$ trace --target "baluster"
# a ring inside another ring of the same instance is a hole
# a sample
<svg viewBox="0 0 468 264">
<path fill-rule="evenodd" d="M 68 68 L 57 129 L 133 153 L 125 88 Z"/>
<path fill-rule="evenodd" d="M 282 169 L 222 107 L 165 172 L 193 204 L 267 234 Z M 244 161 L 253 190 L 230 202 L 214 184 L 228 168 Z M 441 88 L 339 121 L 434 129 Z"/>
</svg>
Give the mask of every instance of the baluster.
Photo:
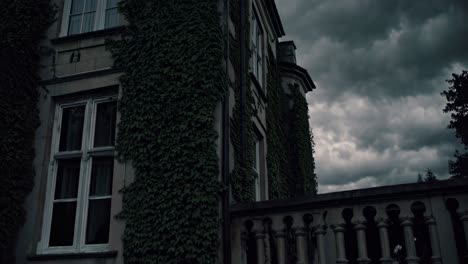
<svg viewBox="0 0 468 264">
<path fill-rule="evenodd" d="M 442 264 L 441 256 L 440 253 L 439 238 L 438 236 L 436 223 L 435 219 L 431 216 L 429 217 L 428 217 L 425 223 L 428 225 L 429 232 L 431 245 L 432 251 L 432 256 L 431 258 L 432 264 Z"/>
<path fill-rule="evenodd" d="M 379 233 L 381 248 L 382 257 L 379 261 L 383 264 L 391 264 L 394 262 L 393 261 L 391 257 L 389 239 L 387 227 L 388 229 L 388 226 L 387 221 L 383 219 L 380 219 L 377 225 L 378 229 L 379 229 Z"/>
<path fill-rule="evenodd" d="M 468 211 L 467 209 L 461 216 L 460 220 L 462 221 L 464 230 L 466 244 L 468 245 Z M 468 262 L 468 253 L 465 256 L 465 261 Z M 465 248 L 465 252 L 468 252 L 468 246 Z"/>
<path fill-rule="evenodd" d="M 359 221 L 357 222 L 356 222 L 354 226 L 354 230 L 356 230 L 358 249 L 358 253 L 359 255 L 357 261 L 361 264 L 366 264 L 370 263 L 370 260 L 367 255 L 367 246 L 366 235 L 365 233 L 366 227 L 363 222 Z"/>
<path fill-rule="evenodd" d="M 296 250 L 297 264 L 305 264 L 307 261 L 306 257 L 307 253 L 306 246 L 306 237 L 307 233 L 303 219 L 301 214 L 297 214 L 293 216 L 294 220 L 293 221 L 293 228 L 295 236 L 296 242 Z"/>
<path fill-rule="evenodd" d="M 406 260 L 408 264 L 418 264 L 419 262 L 419 258 L 417 257 L 414 238 L 413 231 L 413 224 L 410 218 L 408 217 L 404 217 L 401 224 L 403 227 L 404 231 L 405 243 L 407 254 Z"/>
<path fill-rule="evenodd" d="M 241 247 L 242 251 L 241 256 L 241 263 L 243 264 L 247 264 L 248 261 L 246 260 L 248 259 L 247 252 L 247 246 L 249 238 L 249 236 L 248 232 L 242 232 L 241 235 Z M 233 260 L 236 261 L 236 259 Z"/>
<path fill-rule="evenodd" d="M 319 263 L 322 264 L 326 264 L 325 249 L 325 245 L 324 236 L 326 233 L 326 227 L 323 225 L 319 225 L 316 227 L 316 231 L 314 233 L 316 236 L 317 240 L 317 244 L 319 259 Z"/>
<path fill-rule="evenodd" d="M 252 231 L 254 233 L 256 242 L 257 250 L 257 264 L 265 264 L 265 243 L 264 245 L 265 233 L 262 219 L 256 219 L 254 220 L 253 221 L 254 225 Z"/>
<path fill-rule="evenodd" d="M 244 264 L 247 263 L 247 257 L 246 253 L 248 234 L 245 224 L 239 219 L 232 221 L 231 226 L 231 262 L 234 263 Z"/>
<path fill-rule="evenodd" d="M 277 263 L 280 264 L 286 264 L 286 244 L 285 239 L 286 235 L 285 231 L 284 220 L 283 222 L 284 217 L 282 216 L 275 216 L 272 218 L 273 224 L 273 229 L 275 232 L 276 243 L 277 251 Z"/>
<path fill-rule="evenodd" d="M 345 228 L 342 226 L 345 224 L 337 224 L 339 225 L 332 226 L 332 228 L 335 234 L 336 246 L 336 250 L 337 258 L 336 263 L 339 264 L 345 264 L 349 262 L 346 258 L 345 244 L 344 237 Z"/>
<path fill-rule="evenodd" d="M 265 235 L 266 235 L 265 242 L 265 252 L 266 252 L 265 256 L 266 258 L 265 263 L 268 264 L 272 264 L 273 262 L 272 260 L 270 239 L 271 237 L 271 219 L 266 219 L 265 223 L 264 221 Z"/>
</svg>

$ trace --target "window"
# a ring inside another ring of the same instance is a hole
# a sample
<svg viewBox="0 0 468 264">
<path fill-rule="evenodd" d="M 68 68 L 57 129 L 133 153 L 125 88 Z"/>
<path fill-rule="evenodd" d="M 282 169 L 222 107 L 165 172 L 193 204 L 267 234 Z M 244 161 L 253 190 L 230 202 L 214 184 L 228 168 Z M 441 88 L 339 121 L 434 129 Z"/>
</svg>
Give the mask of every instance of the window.
<svg viewBox="0 0 468 264">
<path fill-rule="evenodd" d="M 259 134 L 255 133 L 255 137 L 254 138 L 255 142 L 253 166 L 254 171 L 256 175 L 255 176 L 254 185 L 255 197 L 255 201 L 259 201 L 263 200 L 262 198 L 262 194 L 264 191 L 264 181 L 262 176 L 263 174 L 261 167 L 263 154 L 262 148 L 263 144 L 263 140 Z"/>
<path fill-rule="evenodd" d="M 65 0 L 61 36 L 72 35 L 94 31 L 107 28 L 119 26 L 121 23 L 121 17 L 118 11 L 117 7 L 119 0 Z"/>
<path fill-rule="evenodd" d="M 260 85 L 263 86 L 263 77 L 264 73 L 263 64 L 264 50 L 263 35 L 263 31 L 261 27 L 259 18 L 257 14 L 254 9 L 252 17 L 251 26 L 251 48 L 252 52 L 251 65 L 252 72 L 255 77 Z"/>
<path fill-rule="evenodd" d="M 114 97 L 88 99 L 70 103 L 57 104 L 52 145 L 52 153 L 47 187 L 46 202 L 44 214 L 44 225 L 42 237 L 42 253 L 80 252 L 99 251 L 108 249 L 111 204 L 114 162 L 114 148 L 117 105 Z"/>
</svg>

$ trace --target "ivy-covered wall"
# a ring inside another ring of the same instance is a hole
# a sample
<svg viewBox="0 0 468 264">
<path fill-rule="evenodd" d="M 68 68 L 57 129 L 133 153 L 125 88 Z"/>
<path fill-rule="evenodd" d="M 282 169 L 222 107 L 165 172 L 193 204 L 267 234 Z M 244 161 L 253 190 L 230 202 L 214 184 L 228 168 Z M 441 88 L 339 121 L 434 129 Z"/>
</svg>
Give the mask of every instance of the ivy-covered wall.
<svg viewBox="0 0 468 264">
<path fill-rule="evenodd" d="M 27 194 L 32 190 L 34 174 L 33 166 L 34 152 L 33 146 L 35 131 L 39 124 L 37 105 L 38 97 L 39 44 L 44 32 L 53 20 L 54 11 L 48 0 L 18 0 L 14 1 L 0 1 L 0 16 L 3 20 L 0 24 L 0 137 L 0 264 L 15 263 L 14 251 L 18 232 L 24 222 L 26 213 L 23 206 Z"/>
<path fill-rule="evenodd" d="M 289 126 L 289 142 L 290 146 L 289 157 L 290 166 L 289 189 L 289 194 L 303 195 L 317 194 L 317 177 L 315 173 L 315 161 L 313 155 L 313 138 L 309 126 L 308 106 L 306 100 L 299 90 L 301 88 L 296 85 L 289 85 L 291 93 L 292 108 L 290 109 L 288 114 Z"/>
<path fill-rule="evenodd" d="M 282 199 L 305 195 L 313 195 L 317 193 L 317 181 L 315 171 L 315 163 L 313 155 L 313 140 L 309 125 L 308 107 L 305 98 L 298 89 L 301 89 L 296 85 L 289 85 L 290 94 L 286 93 L 281 85 L 280 74 L 277 64 L 270 48 L 269 53 L 270 62 L 268 69 L 267 83 L 268 95 L 268 106 L 266 110 L 267 126 L 268 133 L 267 140 L 268 145 L 267 162 L 268 170 L 270 199 Z"/>
<path fill-rule="evenodd" d="M 218 180 L 218 161 L 216 149 L 217 134 L 214 129 L 214 116 L 216 104 L 221 100 L 227 86 L 223 65 L 223 42 L 217 0 L 174 0 L 168 1 L 146 0 L 125 0 L 120 3 L 120 10 L 129 22 L 124 40 L 117 42 L 108 44 L 115 59 L 115 65 L 124 71 L 120 79 L 122 91 L 119 107 L 121 118 L 119 125 L 117 148 L 120 159 L 131 161 L 135 171 L 135 181 L 123 191 L 123 210 L 120 216 L 124 219 L 126 224 L 123 238 L 125 263 L 159 263 L 163 264 L 180 263 L 216 263 L 217 258 L 219 217 L 218 212 L 218 197 L 223 188 Z"/>
<path fill-rule="evenodd" d="M 307 104 L 304 98 L 296 88 L 292 88 L 292 95 L 286 94 L 282 86 L 277 61 L 269 45 L 268 50 L 267 84 L 266 133 L 267 153 L 266 157 L 268 176 L 269 199 L 282 199 L 307 194 L 316 194 L 316 184 L 315 165 L 313 155 L 313 142 L 311 133 L 309 129 Z M 230 38 L 230 59 L 237 77 L 241 74 L 240 45 L 240 34 L 244 34 L 244 38 L 246 50 L 246 57 L 243 75 L 246 79 L 245 89 L 246 97 L 243 104 L 245 108 L 242 112 L 241 87 L 238 77 L 233 85 L 235 93 L 235 104 L 232 115 L 231 124 L 231 140 L 234 151 L 234 169 L 231 175 L 231 187 L 235 202 L 249 202 L 254 200 L 254 182 L 255 174 L 253 170 L 254 136 L 252 119 L 256 114 L 252 106 L 254 101 L 252 94 L 248 71 L 249 67 L 248 62 L 250 57 L 249 26 L 249 18 L 247 14 L 244 31 L 240 32 L 240 0 L 231 0 L 230 11 L 236 34 Z M 245 13 L 249 14 L 249 1 L 245 1 Z M 242 133 L 245 133 L 246 141 L 246 146 L 242 146 Z M 292 109 L 288 108 L 292 100 Z M 244 128 L 241 127 L 244 121 Z"/>
<path fill-rule="evenodd" d="M 230 60 L 232 64 L 236 78 L 235 82 L 233 83 L 235 104 L 232 110 L 230 128 L 230 137 L 233 149 L 234 157 L 234 167 L 231 173 L 231 184 L 232 194 L 235 202 L 250 202 L 254 200 L 254 187 L 255 171 L 253 170 L 254 152 L 254 126 L 251 118 L 256 114 L 253 108 L 254 100 L 251 89 L 250 78 L 248 72 L 250 53 L 249 15 L 249 1 L 244 1 L 244 9 L 245 15 L 244 19 L 245 26 L 242 30 L 240 26 L 241 22 L 240 12 L 241 8 L 241 1 L 237 0 L 230 0 L 230 16 L 235 28 L 235 36 L 230 35 Z M 243 67 L 241 67 L 241 34 L 243 34 L 243 40 L 246 48 L 244 52 L 245 59 Z M 240 74 L 242 74 L 245 81 L 244 84 L 240 83 Z M 245 97 L 243 98 L 242 89 L 244 89 Z M 244 137 L 244 142 L 241 138 Z"/>
<path fill-rule="evenodd" d="M 285 115 L 288 108 L 287 99 L 282 87 L 277 63 L 273 56 L 273 52 L 270 46 L 268 52 L 270 58 L 268 68 L 267 82 L 268 100 L 268 105 L 266 111 L 266 119 L 268 135 L 267 138 L 268 151 L 266 156 L 268 169 L 269 187 L 269 199 L 281 199 L 290 197 L 290 191 L 288 187 L 289 167 L 289 159 L 288 155 L 289 149 L 286 127 L 288 121 Z"/>
</svg>

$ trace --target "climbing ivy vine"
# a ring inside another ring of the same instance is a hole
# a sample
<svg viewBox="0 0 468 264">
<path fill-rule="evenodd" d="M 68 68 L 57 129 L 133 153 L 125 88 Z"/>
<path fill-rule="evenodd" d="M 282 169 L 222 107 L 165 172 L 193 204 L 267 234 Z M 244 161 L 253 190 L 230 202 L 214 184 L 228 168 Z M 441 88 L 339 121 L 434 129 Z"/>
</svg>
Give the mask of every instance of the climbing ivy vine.
<svg viewBox="0 0 468 264">
<path fill-rule="evenodd" d="M 288 108 L 287 99 L 282 87 L 276 60 L 270 46 L 268 52 L 270 60 L 269 60 L 267 80 L 268 102 L 268 106 L 266 110 L 266 121 L 268 134 L 267 139 L 268 150 L 266 158 L 267 160 L 269 183 L 269 193 L 270 199 L 280 199 L 289 197 L 289 192 L 287 183 L 289 174 L 289 159 L 288 154 L 289 148 L 287 134 L 285 125 L 288 121 L 285 115 Z"/>
<path fill-rule="evenodd" d="M 241 33 L 244 36 L 245 46 L 250 48 L 249 41 L 249 17 L 245 15 L 245 27 L 241 32 L 240 25 L 241 19 L 239 15 L 240 13 L 241 4 L 239 0 L 230 0 L 230 15 L 234 25 L 235 36 L 230 35 L 230 60 L 233 65 L 236 78 L 235 84 L 233 82 L 235 104 L 232 110 L 231 123 L 231 142 L 233 147 L 234 159 L 234 168 L 231 174 L 231 185 L 233 197 L 236 202 L 249 202 L 254 200 L 254 181 L 256 174 L 253 169 L 254 153 L 254 126 L 251 118 L 256 114 L 253 106 L 254 100 L 250 86 L 250 77 L 247 72 L 250 52 L 247 47 L 243 70 L 242 74 L 245 80 L 244 87 L 242 87 L 238 77 L 241 73 L 240 47 Z M 243 104 L 241 99 L 242 93 L 242 88 L 245 89 L 245 101 Z M 249 9 L 248 1 L 244 1 L 246 6 L 244 6 L 246 15 Z M 245 146 L 243 146 L 242 139 L 242 133 L 245 133 Z"/>
<path fill-rule="evenodd" d="M 270 48 L 269 53 L 270 62 L 268 69 L 267 83 L 268 95 L 268 106 L 266 110 L 266 118 L 268 135 L 267 138 L 268 148 L 267 159 L 269 182 L 269 189 L 270 199 L 281 199 L 304 195 L 316 194 L 317 190 L 317 186 L 315 170 L 315 163 L 313 155 L 313 138 L 309 126 L 308 106 L 304 97 L 295 85 L 289 85 L 290 94 L 285 93 L 281 84 L 277 63 Z"/>
<path fill-rule="evenodd" d="M 19 0 L 15 1 L 0 1 L 0 16 L 2 20 L 0 27 L 0 113 L 1 118 L 0 127 L 0 263 L 10 264 L 15 262 L 14 252 L 18 232 L 24 222 L 26 213 L 23 206 L 26 197 L 32 189 L 33 185 L 34 172 L 33 167 L 34 151 L 33 147 L 35 131 L 39 124 L 38 109 L 37 110 L 39 79 L 38 75 L 40 54 L 39 44 L 43 34 L 52 21 L 54 14 L 53 9 L 48 0 Z"/>
<path fill-rule="evenodd" d="M 292 107 L 289 113 L 289 134 L 290 150 L 289 154 L 290 158 L 290 166 L 289 189 L 291 194 L 317 194 L 317 177 L 315 173 L 315 163 L 313 155 L 313 138 L 309 126 L 308 106 L 306 100 L 299 90 L 298 85 L 289 85 L 291 93 Z"/>
<path fill-rule="evenodd" d="M 296 87 L 291 88 L 291 94 L 286 94 L 282 87 L 277 63 L 270 46 L 269 49 L 269 59 L 267 81 L 267 103 L 266 114 L 267 132 L 266 139 L 268 148 L 266 160 L 268 169 L 269 193 L 269 199 L 282 199 L 307 194 L 316 194 L 316 184 L 315 165 L 313 155 L 313 139 L 309 128 L 307 103 Z M 230 38 L 230 60 L 233 65 L 236 81 L 233 85 L 234 89 L 235 105 L 232 111 L 231 126 L 231 141 L 234 151 L 234 169 L 231 175 L 231 184 L 233 196 L 236 202 L 249 202 L 254 200 L 254 184 L 255 174 L 253 170 L 254 148 L 254 136 L 252 118 L 257 114 L 253 107 L 254 100 L 250 88 L 250 81 L 247 70 L 243 73 L 246 79 L 246 96 L 244 104 L 245 108 L 242 112 L 241 88 L 237 78 L 240 73 L 240 34 L 244 34 L 244 38 L 246 42 L 246 47 L 250 47 L 249 42 L 249 20 L 246 15 L 245 28 L 243 32 L 239 31 L 240 19 L 240 0 L 230 0 L 231 18 L 233 22 L 236 34 Z M 242 147 L 242 121 L 245 127 L 246 146 Z M 243 68 L 248 70 L 248 61 L 251 56 L 247 56 L 246 63 Z M 247 15 L 249 7 L 247 3 L 245 7 Z M 244 147 L 246 152 L 244 157 L 242 152 Z M 292 109 L 288 108 L 291 101 Z M 250 55 L 250 51 L 246 52 Z"/>
<path fill-rule="evenodd" d="M 123 192 L 123 210 L 120 215 L 125 221 L 125 229 L 123 238 L 125 263 L 193 263 L 197 264 L 215 263 L 217 258 L 219 217 L 218 212 L 218 197 L 223 188 L 218 180 L 218 161 L 215 142 L 218 135 L 214 129 L 214 112 L 217 103 L 221 100 L 227 86 L 225 73 L 222 67 L 223 44 L 217 0 L 193 0 L 149 1 L 122 0 L 119 7 L 129 23 L 123 40 L 109 43 L 109 47 L 115 59 L 115 65 L 124 71 L 120 78 L 122 94 L 119 104 L 120 118 L 117 146 L 119 158 L 131 162 L 135 170 L 135 179 Z"/>
</svg>

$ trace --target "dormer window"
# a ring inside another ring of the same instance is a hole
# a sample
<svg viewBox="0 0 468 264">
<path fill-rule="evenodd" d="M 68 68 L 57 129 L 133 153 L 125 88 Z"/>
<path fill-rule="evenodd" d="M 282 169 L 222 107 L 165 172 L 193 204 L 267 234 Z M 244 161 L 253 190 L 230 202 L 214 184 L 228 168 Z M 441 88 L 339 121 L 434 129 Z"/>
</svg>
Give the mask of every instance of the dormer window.
<svg viewBox="0 0 468 264">
<path fill-rule="evenodd" d="M 60 36 L 74 35 L 118 26 L 122 24 L 122 19 L 117 8 L 119 0 L 64 0 L 64 11 L 62 19 L 62 26 Z"/>
<path fill-rule="evenodd" d="M 252 53 L 251 64 L 251 68 L 252 72 L 256 79 L 259 84 L 263 87 L 264 63 L 263 65 L 264 51 L 264 41 L 263 43 L 264 35 L 263 30 L 258 16 L 256 11 L 254 10 L 252 17 L 251 24 L 251 47 Z"/>
</svg>

